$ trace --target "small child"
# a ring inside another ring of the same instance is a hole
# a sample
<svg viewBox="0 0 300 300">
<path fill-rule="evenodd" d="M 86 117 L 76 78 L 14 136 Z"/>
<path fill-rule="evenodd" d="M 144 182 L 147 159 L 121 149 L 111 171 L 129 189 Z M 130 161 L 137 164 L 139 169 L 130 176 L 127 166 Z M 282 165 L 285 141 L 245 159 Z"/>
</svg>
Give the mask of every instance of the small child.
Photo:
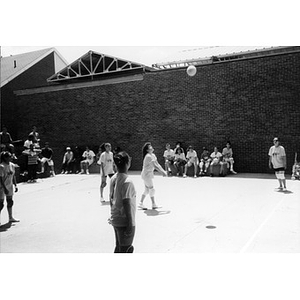
<svg viewBox="0 0 300 300">
<path fill-rule="evenodd" d="M 18 191 L 15 175 L 15 166 L 11 161 L 11 159 L 12 155 L 7 151 L 1 153 L 0 158 L 0 212 L 1 212 L 4 206 L 4 199 L 6 195 L 6 197 L 8 214 L 9 216 L 9 222 L 19 222 L 19 220 L 14 218 L 12 212 L 12 208 L 14 203 L 13 200 L 13 194 Z M 15 186 L 15 190 L 14 191 L 13 186 Z"/>
<path fill-rule="evenodd" d="M 22 153 L 26 155 L 27 155 L 28 159 L 27 163 L 28 179 L 28 183 L 32 182 L 36 182 L 37 178 L 37 170 L 39 158 L 38 156 L 41 151 L 42 150 L 36 149 L 34 148 L 34 144 L 30 144 L 29 147 L 29 149 L 23 151 Z"/>
<path fill-rule="evenodd" d="M 111 215 L 109 222 L 114 228 L 116 245 L 113 253 L 133 253 L 134 249 L 132 245 L 134 237 L 135 231 L 136 196 L 136 191 L 132 181 L 129 178 L 127 174 L 131 164 L 131 159 L 126 152 L 122 151 L 114 155 L 114 162 L 117 167 L 117 173 L 112 178 L 110 184 L 110 197 Z"/>
<path fill-rule="evenodd" d="M 104 189 L 107 184 L 107 175 L 111 178 L 114 174 L 114 163 L 113 154 L 111 151 L 111 144 L 109 143 L 105 143 L 105 151 L 101 153 L 100 157 L 97 163 L 100 165 L 101 183 L 100 188 L 100 192 L 101 202 L 104 203 L 105 201 L 103 195 Z"/>
</svg>

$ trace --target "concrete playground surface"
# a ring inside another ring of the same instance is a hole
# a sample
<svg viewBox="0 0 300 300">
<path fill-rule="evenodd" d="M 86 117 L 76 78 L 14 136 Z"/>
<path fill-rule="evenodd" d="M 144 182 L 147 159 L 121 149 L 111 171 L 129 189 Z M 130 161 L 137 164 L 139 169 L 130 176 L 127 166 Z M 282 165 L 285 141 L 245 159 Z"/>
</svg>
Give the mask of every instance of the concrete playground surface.
<svg viewBox="0 0 300 300">
<path fill-rule="evenodd" d="M 274 175 L 256 174 L 238 174 L 225 177 L 184 178 L 155 176 L 156 202 L 163 207 L 156 210 L 136 210 L 136 233 L 134 241 L 135 253 L 300 253 L 300 181 L 287 180 L 287 192 L 276 191 L 278 183 Z M 99 174 L 83 175 L 73 175 L 58 175 L 52 178 L 39 179 L 37 183 L 19 183 L 19 192 L 14 195 L 14 217 L 21 219 L 19 223 L 8 223 L 6 207 L 1 212 L 0 253 L 113 253 L 115 240 L 112 227 L 107 222 L 110 215 L 110 207 L 108 201 L 104 206 L 100 202 L 99 190 L 100 180 Z M 136 188 L 138 204 L 144 188 L 139 172 L 129 172 Z M 145 205 L 151 208 L 150 198 L 146 197 Z M 105 199 L 108 200 L 108 186 L 105 190 Z"/>
</svg>

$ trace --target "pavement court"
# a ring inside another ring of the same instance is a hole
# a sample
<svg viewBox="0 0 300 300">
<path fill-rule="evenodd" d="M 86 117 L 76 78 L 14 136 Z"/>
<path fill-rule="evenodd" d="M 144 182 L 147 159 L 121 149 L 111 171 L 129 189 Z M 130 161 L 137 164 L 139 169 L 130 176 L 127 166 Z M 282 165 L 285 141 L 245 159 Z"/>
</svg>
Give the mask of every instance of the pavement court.
<svg viewBox="0 0 300 300">
<path fill-rule="evenodd" d="M 300 181 L 292 181 L 287 174 L 287 192 L 279 192 L 274 189 L 279 185 L 273 174 L 240 174 L 223 177 L 180 178 L 174 177 L 162 177 L 156 173 L 154 181 L 157 203 L 163 207 L 156 210 L 136 210 L 136 233 L 134 241 L 135 253 L 300 253 L 300 214 L 299 204 L 300 196 Z M 14 195 L 14 217 L 21 219 L 19 223 L 9 224 L 6 207 L 2 210 L 0 233 L 0 253 L 112 253 L 115 244 L 113 230 L 107 221 L 110 215 L 110 207 L 108 203 L 101 205 L 99 196 L 100 174 L 76 175 L 69 175 L 58 175 L 52 178 L 39 179 L 37 183 L 19 183 L 19 192 Z M 144 189 L 140 172 L 129 172 L 137 191 L 137 204 Z M 146 197 L 144 204 L 151 208 L 150 198 Z M 108 200 L 108 187 L 105 187 L 105 199 Z"/>
</svg>

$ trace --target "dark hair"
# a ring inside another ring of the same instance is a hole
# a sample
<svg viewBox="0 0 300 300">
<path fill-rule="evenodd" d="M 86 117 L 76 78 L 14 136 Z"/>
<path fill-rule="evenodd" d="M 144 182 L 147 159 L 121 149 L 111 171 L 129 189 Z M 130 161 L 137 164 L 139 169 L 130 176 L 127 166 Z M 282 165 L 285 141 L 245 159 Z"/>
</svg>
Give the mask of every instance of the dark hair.
<svg viewBox="0 0 300 300">
<path fill-rule="evenodd" d="M 146 142 L 143 147 L 142 150 L 143 159 L 144 159 L 148 152 L 148 149 L 150 145 L 151 147 L 151 143 L 150 142 Z"/>
<path fill-rule="evenodd" d="M 231 142 L 229 141 L 228 140 L 226 144 L 229 144 L 231 147 Z"/>
<path fill-rule="evenodd" d="M 1 163 L 4 159 L 5 161 L 5 158 L 10 158 L 11 157 L 11 153 L 8 151 L 3 151 L 2 153 L 1 151 L 0 158 Z"/>
<path fill-rule="evenodd" d="M 114 158 L 114 163 L 115 163 L 118 169 L 124 169 L 125 167 L 129 162 L 130 158 L 128 154 L 124 151 L 121 151 L 114 155 L 113 160 Z"/>
<path fill-rule="evenodd" d="M 181 153 L 183 153 L 183 149 L 180 147 L 178 147 L 177 149 L 176 147 L 175 154 L 178 154 L 178 152 L 180 149 Z"/>
<path fill-rule="evenodd" d="M 99 147 L 99 148 L 101 151 L 102 152 L 106 151 L 105 150 L 105 143 L 102 143 Z"/>
</svg>

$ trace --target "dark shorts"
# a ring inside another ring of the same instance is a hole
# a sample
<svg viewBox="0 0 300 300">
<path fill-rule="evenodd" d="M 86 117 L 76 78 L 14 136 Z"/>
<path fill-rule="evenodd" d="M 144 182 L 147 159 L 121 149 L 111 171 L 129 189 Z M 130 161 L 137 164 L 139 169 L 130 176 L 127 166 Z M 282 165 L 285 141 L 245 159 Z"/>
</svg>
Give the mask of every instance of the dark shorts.
<svg viewBox="0 0 300 300">
<path fill-rule="evenodd" d="M 281 167 L 282 168 L 274 168 L 272 169 L 276 172 L 282 171 L 285 171 L 285 168 Z"/>
</svg>

